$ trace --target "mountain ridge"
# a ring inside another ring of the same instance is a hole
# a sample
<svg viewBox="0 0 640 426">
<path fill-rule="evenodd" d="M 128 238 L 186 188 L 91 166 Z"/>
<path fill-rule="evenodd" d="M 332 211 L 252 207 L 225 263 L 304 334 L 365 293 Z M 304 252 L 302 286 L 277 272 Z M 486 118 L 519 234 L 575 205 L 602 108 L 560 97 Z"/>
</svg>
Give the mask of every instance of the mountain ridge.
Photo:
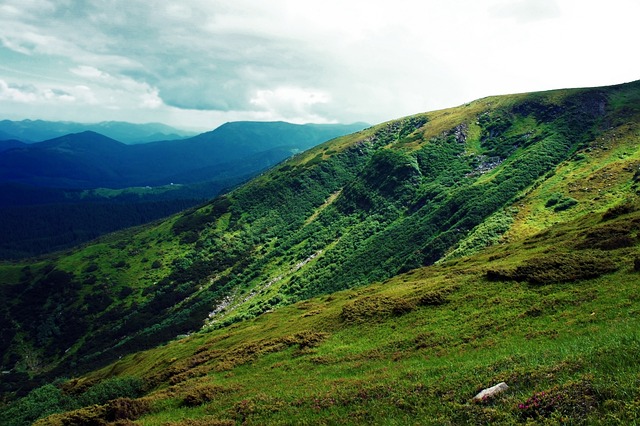
<svg viewBox="0 0 640 426">
<path fill-rule="evenodd" d="M 20 140 L 26 143 L 33 143 L 51 139 L 73 133 L 79 133 L 85 131 L 93 131 L 123 142 L 129 144 L 143 143 L 161 140 L 175 140 L 193 136 L 195 132 L 181 130 L 159 123 L 136 124 L 132 123 L 115 121 L 108 121 L 97 123 L 79 123 L 64 121 L 27 120 L 18 121 L 4 120 L 0 121 L 0 138 L 5 139 L 9 136 L 14 139 Z"/>
<path fill-rule="evenodd" d="M 42 186 L 85 189 L 101 187 L 118 188 L 149 185 L 153 186 L 170 184 L 172 176 L 183 176 L 184 180 L 176 183 L 195 183 L 216 179 L 216 165 L 229 164 L 226 168 L 241 167 L 250 155 L 271 151 L 279 153 L 256 170 L 273 165 L 293 153 L 354 129 L 354 125 L 327 125 L 308 127 L 288 123 L 247 122 L 239 124 L 228 124 L 206 133 L 177 141 L 160 141 L 134 145 L 128 145 L 92 131 L 76 133 L 0 152 L 0 177 L 2 181 Z M 213 167 L 206 176 L 190 177 L 189 173 L 193 170 Z"/>
<path fill-rule="evenodd" d="M 132 422 L 188 424 L 192 421 L 260 424 L 281 422 L 320 423 L 347 419 L 355 425 L 379 422 L 451 424 L 467 423 L 592 422 L 610 415 L 633 422 L 638 393 L 634 383 L 640 337 L 637 332 L 638 288 L 639 173 L 640 81 L 611 87 L 563 90 L 485 98 L 456 108 L 419 114 L 383 123 L 311 148 L 213 201 L 150 226 L 111 235 L 77 250 L 38 263 L 2 265 L 5 326 L 2 330 L 5 366 L 15 365 L 17 375 L 50 380 L 72 370 L 89 372 L 48 390 L 53 395 L 86 395 L 93 386 L 134 378 L 143 382 L 137 391 L 125 391 L 93 405 L 80 403 L 45 421 L 60 425 L 72 418 L 107 420 L 118 396 L 128 398 Z M 502 380 L 513 390 L 494 400 L 472 405 L 473 394 Z M 27 302 L 38 321 L 32 325 L 21 309 Z M 620 390 L 610 387 L 609 379 L 620 382 Z"/>
</svg>

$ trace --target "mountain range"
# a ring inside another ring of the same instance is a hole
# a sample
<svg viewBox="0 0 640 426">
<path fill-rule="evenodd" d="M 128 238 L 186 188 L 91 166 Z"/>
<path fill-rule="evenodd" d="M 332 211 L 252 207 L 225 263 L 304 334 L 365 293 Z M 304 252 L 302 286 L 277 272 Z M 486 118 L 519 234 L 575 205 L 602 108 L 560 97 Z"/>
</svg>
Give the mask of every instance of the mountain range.
<svg viewBox="0 0 640 426">
<path fill-rule="evenodd" d="M 212 131 L 181 140 L 162 141 L 133 145 L 128 145 L 92 131 L 70 134 L 41 142 L 4 149 L 0 154 L 0 181 L 47 187 L 84 189 L 101 187 L 118 188 L 165 185 L 173 182 L 182 184 L 211 181 L 225 177 L 244 176 L 269 167 L 295 153 L 337 136 L 362 129 L 365 125 L 298 125 L 281 122 L 264 123 L 252 122 L 235 122 L 225 124 Z"/>
<path fill-rule="evenodd" d="M 55 122 L 40 120 L 24 120 L 20 121 L 2 120 L 0 124 L 0 140 L 19 140 L 26 143 L 40 142 L 74 133 L 81 133 L 87 131 L 92 131 L 120 141 L 129 144 L 143 143 L 164 140 L 172 140 L 195 136 L 196 132 L 182 130 L 159 123 L 137 124 L 114 121 L 95 123 Z"/>
<path fill-rule="evenodd" d="M 34 260 L 0 264 L 0 345 L 5 399 L 12 402 L 0 410 L 0 420 L 6 424 L 142 424 L 151 425 L 318 424 L 631 424 L 638 421 L 640 357 L 640 255 L 640 187 L 640 81 L 609 87 L 560 90 L 483 98 L 458 107 L 396 119 L 317 145 L 208 202 L 155 223 L 109 235 L 66 252 Z M 473 399 L 482 390 L 500 384 L 501 394 Z"/>
<path fill-rule="evenodd" d="M 214 130 L 189 138 L 132 145 L 125 144 L 92 131 L 70 134 L 41 142 L 28 144 L 13 140 L 0 142 L 0 215 L 4 218 L 0 223 L 0 258 L 19 258 L 62 249 L 112 231 L 149 222 L 202 202 L 244 181 L 295 154 L 325 141 L 363 128 L 364 124 L 299 125 L 281 122 L 235 122 L 225 124 Z"/>
</svg>

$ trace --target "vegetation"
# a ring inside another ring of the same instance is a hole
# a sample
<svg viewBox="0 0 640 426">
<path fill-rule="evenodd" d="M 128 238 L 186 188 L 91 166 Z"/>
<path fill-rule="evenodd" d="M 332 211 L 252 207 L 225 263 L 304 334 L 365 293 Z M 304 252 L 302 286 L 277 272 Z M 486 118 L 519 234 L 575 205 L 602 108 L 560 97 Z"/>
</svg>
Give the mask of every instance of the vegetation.
<svg viewBox="0 0 640 426">
<path fill-rule="evenodd" d="M 635 177 L 640 161 L 636 141 L 639 119 L 640 83 L 605 88 L 559 91 L 482 99 L 458 108 L 422 114 L 387 123 L 314 147 L 216 200 L 156 224 L 105 237 L 78 250 L 26 264 L 7 264 L 0 267 L 3 365 L 9 372 L 2 384 L 6 401 L 22 397 L 4 408 L 2 416 L 41 393 L 47 401 L 37 414 L 40 424 L 103 424 L 128 422 L 138 424 L 485 424 L 568 423 L 602 424 L 638 422 L 640 337 L 636 312 L 640 312 L 637 246 L 640 210 Z M 107 400 L 95 401 L 89 389 L 112 380 L 139 379 L 138 394 L 118 390 Z M 510 388 L 496 397 L 476 403 L 470 401 L 480 390 L 504 381 Z M 72 394 L 74 405 L 59 402 Z M 53 380 L 77 372 L 77 378 Z"/>
<path fill-rule="evenodd" d="M 0 259 L 18 259 L 68 248 L 113 231 L 150 222 L 199 204 L 229 190 L 296 153 L 330 139 L 362 128 L 363 124 L 343 125 L 296 125 L 287 123 L 236 122 L 226 124 L 212 131 L 183 140 L 154 142 L 128 146 L 94 132 L 75 133 L 38 143 L 24 145 L 19 149 L 0 149 L 0 228 Z M 51 130 L 51 123 L 36 121 L 21 124 L 18 128 L 33 126 L 33 131 L 41 126 L 40 134 L 78 126 L 71 124 Z M 128 126 L 106 126 L 107 130 L 115 131 Z M 0 122 L 0 127 L 13 123 Z"/>
</svg>

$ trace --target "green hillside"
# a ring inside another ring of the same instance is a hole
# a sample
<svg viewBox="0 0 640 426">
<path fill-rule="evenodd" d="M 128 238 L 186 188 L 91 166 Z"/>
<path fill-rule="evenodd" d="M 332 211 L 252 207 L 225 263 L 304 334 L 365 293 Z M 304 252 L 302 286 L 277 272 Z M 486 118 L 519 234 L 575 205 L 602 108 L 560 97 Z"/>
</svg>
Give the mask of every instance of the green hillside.
<svg viewBox="0 0 640 426">
<path fill-rule="evenodd" d="M 6 401 L 24 397 L 4 408 L 0 418 L 3 424 L 26 424 L 42 417 L 40 424 L 338 424 L 484 424 L 545 423 L 627 424 L 639 421 L 640 390 L 638 311 L 640 203 L 637 199 L 640 159 L 640 82 L 604 88 L 567 90 L 486 98 L 459 107 L 391 121 L 324 144 L 299 155 L 221 198 L 162 222 L 116 234 L 58 256 L 1 266 L 3 390 Z M 475 403 L 470 400 L 478 391 L 504 381 L 510 389 L 494 398 Z"/>
</svg>

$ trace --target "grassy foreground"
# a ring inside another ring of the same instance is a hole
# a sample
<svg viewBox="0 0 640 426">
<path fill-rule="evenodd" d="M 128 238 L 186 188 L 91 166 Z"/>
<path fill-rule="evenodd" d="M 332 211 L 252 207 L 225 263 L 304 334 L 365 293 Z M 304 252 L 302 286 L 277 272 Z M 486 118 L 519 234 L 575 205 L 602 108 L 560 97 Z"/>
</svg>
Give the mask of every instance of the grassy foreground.
<svg viewBox="0 0 640 426">
<path fill-rule="evenodd" d="M 633 424 L 640 420 L 640 276 L 636 245 L 640 216 L 635 206 L 628 205 L 553 227 L 520 242 L 493 247 L 479 255 L 409 272 L 382 283 L 305 301 L 220 330 L 202 332 L 149 351 L 128 356 L 106 368 L 62 385 L 61 395 L 80 395 L 106 379 L 136 377 L 143 383 L 137 398 L 128 397 L 44 418 L 37 425 L 96 424 L 187 425 L 246 424 Z M 504 381 L 510 388 L 496 397 L 479 403 L 470 401 L 478 391 Z"/>
</svg>

